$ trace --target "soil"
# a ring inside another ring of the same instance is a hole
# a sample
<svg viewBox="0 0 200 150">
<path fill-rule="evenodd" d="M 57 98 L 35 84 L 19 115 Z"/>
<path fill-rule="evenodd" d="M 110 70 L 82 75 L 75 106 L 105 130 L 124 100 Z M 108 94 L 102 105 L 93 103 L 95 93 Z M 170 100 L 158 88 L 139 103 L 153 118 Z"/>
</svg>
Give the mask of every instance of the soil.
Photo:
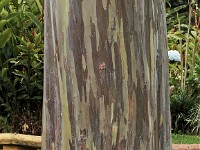
<svg viewBox="0 0 200 150">
<path fill-rule="evenodd" d="M 172 149 L 173 150 L 200 150 L 200 144 L 173 144 Z"/>
</svg>

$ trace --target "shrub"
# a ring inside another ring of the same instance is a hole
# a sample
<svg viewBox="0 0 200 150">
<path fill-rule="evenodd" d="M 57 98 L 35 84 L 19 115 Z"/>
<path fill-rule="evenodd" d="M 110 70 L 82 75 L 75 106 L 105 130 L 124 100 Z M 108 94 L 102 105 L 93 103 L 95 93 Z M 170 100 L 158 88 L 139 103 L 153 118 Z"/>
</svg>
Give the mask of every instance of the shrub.
<svg viewBox="0 0 200 150">
<path fill-rule="evenodd" d="M 191 3 L 183 3 L 183 1 L 173 1 L 169 0 L 168 3 L 173 3 L 173 5 L 168 5 L 167 9 L 168 43 L 168 49 L 175 49 L 180 52 L 181 58 L 181 62 L 179 63 L 169 62 L 170 78 L 170 86 L 173 87 L 173 91 L 170 96 L 171 106 L 172 124 L 173 132 L 178 133 L 183 133 L 198 134 L 199 130 L 198 122 L 199 114 L 198 112 L 200 103 L 200 56 L 199 33 L 200 33 L 199 28 L 199 17 L 200 11 L 198 8 L 198 3 L 194 1 L 188 1 Z"/>
<path fill-rule="evenodd" d="M 196 104 L 200 102 L 199 99 L 199 97 L 194 96 L 189 90 L 187 91 L 179 89 L 171 96 L 171 110 L 172 128 L 172 132 L 177 133 L 191 133 L 189 134 L 194 133 L 192 129 L 192 128 L 191 124 L 188 124 L 188 120 L 189 118 L 193 118 L 195 116 L 191 116 L 191 111 L 195 108 Z"/>
<path fill-rule="evenodd" d="M 33 134 L 41 134 L 41 115 L 42 105 L 43 83 L 43 23 L 42 17 L 43 15 L 43 2 L 40 0 L 2 0 L 0 3 L 0 61 L 0 126 L 0 132 L 13 132 Z"/>
<path fill-rule="evenodd" d="M 200 104 L 197 105 L 193 108 L 190 110 L 190 114 L 187 120 L 187 122 L 188 122 L 191 127 L 192 125 L 192 132 L 196 134 L 196 135 L 200 135 Z"/>
</svg>

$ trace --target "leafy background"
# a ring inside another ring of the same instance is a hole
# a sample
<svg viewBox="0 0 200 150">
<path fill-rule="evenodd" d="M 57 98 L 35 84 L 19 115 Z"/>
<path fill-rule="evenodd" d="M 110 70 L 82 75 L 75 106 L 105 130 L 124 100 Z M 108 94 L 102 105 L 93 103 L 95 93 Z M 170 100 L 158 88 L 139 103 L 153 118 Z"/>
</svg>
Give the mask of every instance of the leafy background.
<svg viewBox="0 0 200 150">
<path fill-rule="evenodd" d="M 43 39 L 43 0 L 1 0 L 0 5 L 0 132 L 13 132 L 29 134 L 41 135 L 41 118 L 43 86 L 43 46 L 44 48 Z"/>
<path fill-rule="evenodd" d="M 167 12 L 168 48 L 170 50 L 176 50 L 180 52 L 181 58 L 181 62 L 169 62 L 170 76 L 170 82 L 169 80 L 170 88 L 171 113 L 172 123 L 172 133 L 191 134 L 200 135 L 200 54 L 199 31 L 200 11 L 198 7 L 200 3 L 200 1 L 194 0 L 189 1 L 181 0 L 169 0 L 166 2 Z"/>
</svg>

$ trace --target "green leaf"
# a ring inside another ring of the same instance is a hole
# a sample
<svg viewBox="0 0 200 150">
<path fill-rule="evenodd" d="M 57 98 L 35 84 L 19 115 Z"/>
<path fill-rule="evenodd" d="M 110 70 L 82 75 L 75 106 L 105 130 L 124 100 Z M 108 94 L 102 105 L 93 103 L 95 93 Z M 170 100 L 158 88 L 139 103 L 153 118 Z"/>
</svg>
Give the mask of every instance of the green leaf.
<svg viewBox="0 0 200 150">
<path fill-rule="evenodd" d="M 4 111 L 7 111 L 8 112 L 12 110 L 8 103 L 5 103 L 0 105 L 5 107 Z"/>
<path fill-rule="evenodd" d="M 12 0 L 13 4 L 16 8 L 17 10 L 19 6 L 18 1 L 19 0 Z"/>
<path fill-rule="evenodd" d="M 29 85 L 33 88 L 37 87 L 38 89 L 43 90 L 43 85 L 39 83 L 33 81 L 33 82 Z M 35 80 L 35 79 L 34 78 L 34 80 Z"/>
<path fill-rule="evenodd" d="M 1 73 L 2 79 L 4 79 L 7 73 L 8 69 L 9 68 L 3 68 Z"/>
<path fill-rule="evenodd" d="M 35 12 L 38 11 L 37 4 L 36 6 L 35 0 L 27 0 L 26 2 L 27 6 L 29 6 L 31 10 L 31 12 Z"/>
<path fill-rule="evenodd" d="M 27 58 L 25 58 L 21 57 L 20 60 L 14 65 L 22 65 L 26 67 L 28 67 L 28 62 Z"/>
<path fill-rule="evenodd" d="M 180 5 L 180 6 L 173 8 L 167 15 L 167 17 L 171 15 L 175 15 L 173 14 L 176 13 L 180 10 L 187 7 L 187 5 Z"/>
<path fill-rule="evenodd" d="M 0 102 L 1 104 L 4 103 L 4 99 L 0 97 Z"/>
<path fill-rule="evenodd" d="M 36 100 L 37 99 L 38 100 L 42 100 L 44 98 L 41 96 L 35 96 L 31 99 Z"/>
<path fill-rule="evenodd" d="M 2 53 L 4 56 L 6 60 L 10 58 L 12 54 L 12 51 L 10 47 L 8 46 L 2 48 Z"/>
<path fill-rule="evenodd" d="M 7 22 L 6 20 L 1 20 L 0 23 L 0 30 L 2 30 L 2 29 L 5 25 Z"/>
<path fill-rule="evenodd" d="M 8 21 L 9 21 L 14 18 L 20 14 L 19 12 L 14 12 L 16 13 L 12 13 L 8 15 L 5 19 Z"/>
<path fill-rule="evenodd" d="M 14 81 L 14 86 L 16 86 L 16 85 L 19 81 L 20 80 L 17 76 Z"/>
<path fill-rule="evenodd" d="M 27 47 L 22 45 L 20 45 L 16 47 L 25 52 L 27 52 L 28 51 Z"/>
<path fill-rule="evenodd" d="M 38 69 L 41 65 L 41 63 L 36 62 L 35 60 L 33 63 L 32 61 L 32 66 L 34 69 Z"/>
<path fill-rule="evenodd" d="M 4 7 L 4 6 L 8 5 L 11 0 L 1 0 L 0 5 L 0 13 Z"/>
<path fill-rule="evenodd" d="M 172 34 L 167 36 L 169 37 L 167 38 L 173 38 L 177 40 L 181 40 L 183 38 L 181 36 L 177 35 L 173 34 L 175 35 Z"/>
<path fill-rule="evenodd" d="M 12 73 L 14 74 L 21 77 L 26 78 L 26 74 L 21 71 L 15 69 L 15 72 Z"/>
<path fill-rule="evenodd" d="M 0 32 L 0 48 L 3 48 L 8 41 L 10 40 L 11 34 L 11 30 L 9 29 L 4 30 L 1 34 Z"/>
<path fill-rule="evenodd" d="M 19 90 L 16 91 L 21 92 L 26 91 L 28 89 L 24 86 L 23 86 L 17 89 Z M 22 82 L 22 81 L 21 80 L 21 82 Z"/>
<path fill-rule="evenodd" d="M 20 95 L 16 98 L 19 99 L 28 99 L 30 97 L 26 94 L 21 94 L 23 95 Z"/>
<path fill-rule="evenodd" d="M 20 38 L 19 36 L 16 36 L 19 41 L 20 39 L 20 43 L 24 45 L 25 46 L 27 46 L 27 43 L 24 39 L 24 37 Z"/>
<path fill-rule="evenodd" d="M 42 39 L 41 34 L 40 32 L 39 34 L 35 34 L 34 40 L 34 44 L 37 45 L 39 45 Z"/>
<path fill-rule="evenodd" d="M 35 22 L 35 24 L 40 30 L 41 32 L 43 29 L 43 25 L 42 24 L 34 14 L 30 12 L 26 12 L 25 14 L 31 19 L 34 24 Z"/>
<path fill-rule="evenodd" d="M 41 90 L 43 90 L 43 86 L 41 84 L 37 83 L 36 82 L 36 87 Z"/>
<path fill-rule="evenodd" d="M 41 4 L 40 1 L 41 0 L 35 0 L 36 3 L 39 9 L 41 14 L 43 13 L 43 9 Z"/>
<path fill-rule="evenodd" d="M 3 87 L 10 91 L 12 91 L 13 93 L 17 92 L 15 90 L 15 88 L 11 81 L 9 80 L 11 79 L 5 78 L 3 83 Z"/>
<path fill-rule="evenodd" d="M 198 33 L 195 31 L 191 31 L 191 34 L 194 36 L 192 37 L 196 37 Z"/>
</svg>

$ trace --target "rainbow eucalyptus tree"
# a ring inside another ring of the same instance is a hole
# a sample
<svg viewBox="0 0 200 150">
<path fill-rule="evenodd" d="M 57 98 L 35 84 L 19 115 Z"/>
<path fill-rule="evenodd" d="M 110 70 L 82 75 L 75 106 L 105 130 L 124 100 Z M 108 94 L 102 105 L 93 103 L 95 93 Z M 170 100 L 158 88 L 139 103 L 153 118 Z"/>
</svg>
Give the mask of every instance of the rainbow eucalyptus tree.
<svg viewBox="0 0 200 150">
<path fill-rule="evenodd" d="M 170 113 L 169 106 L 168 73 L 167 42 L 166 37 L 165 4 L 164 0 L 60 0 L 45 0 L 45 38 L 44 91 L 43 114 L 43 125 L 42 146 L 43 150 L 152 150 L 166 150 L 171 149 L 170 130 Z"/>
</svg>

